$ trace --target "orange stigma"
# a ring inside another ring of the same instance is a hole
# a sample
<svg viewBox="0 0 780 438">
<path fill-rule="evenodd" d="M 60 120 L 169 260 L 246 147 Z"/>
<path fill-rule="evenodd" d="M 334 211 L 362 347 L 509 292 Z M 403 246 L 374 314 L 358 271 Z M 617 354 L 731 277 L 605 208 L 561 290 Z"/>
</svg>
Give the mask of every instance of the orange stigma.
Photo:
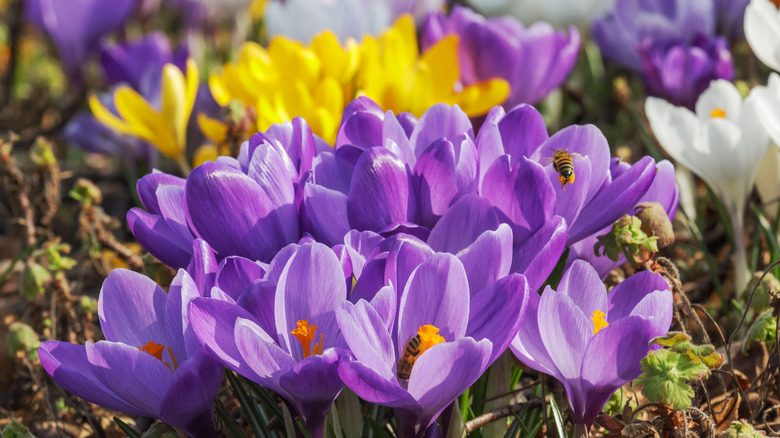
<svg viewBox="0 0 780 438">
<path fill-rule="evenodd" d="M 776 8 L 780 9 L 780 0 L 770 0 L 770 1 Z"/>
<path fill-rule="evenodd" d="M 319 326 L 309 326 L 309 322 L 306 320 L 297 321 L 297 328 L 291 331 L 291 334 L 297 338 L 303 347 L 303 357 L 305 358 L 311 356 L 312 354 L 321 355 L 324 341 L 324 334 L 320 332 L 320 342 L 314 344 L 313 349 L 311 346 L 311 342 L 315 341 L 316 335 L 315 333 Z"/>
<path fill-rule="evenodd" d="M 147 344 L 142 347 L 138 347 L 138 350 L 145 352 L 149 354 L 164 363 L 171 371 L 175 371 L 178 367 L 175 357 L 170 347 L 166 347 L 162 344 L 157 344 L 152 341 L 148 341 Z M 171 360 L 171 364 L 167 363 L 163 358 L 163 353 L 166 349 L 169 354 Z"/>
<path fill-rule="evenodd" d="M 599 310 L 595 310 L 591 318 L 594 324 L 594 329 L 593 333 L 594 335 L 604 328 L 610 325 L 603 319 L 606 315 L 605 313 Z"/>
<path fill-rule="evenodd" d="M 710 114 L 712 118 L 725 118 L 726 116 L 726 111 L 720 108 L 716 108 L 712 110 Z"/>
<path fill-rule="evenodd" d="M 439 329 L 433 325 L 423 325 L 418 330 L 418 334 L 420 337 L 420 341 L 419 354 L 421 354 L 433 346 L 446 341 L 441 335 L 438 335 Z"/>
</svg>

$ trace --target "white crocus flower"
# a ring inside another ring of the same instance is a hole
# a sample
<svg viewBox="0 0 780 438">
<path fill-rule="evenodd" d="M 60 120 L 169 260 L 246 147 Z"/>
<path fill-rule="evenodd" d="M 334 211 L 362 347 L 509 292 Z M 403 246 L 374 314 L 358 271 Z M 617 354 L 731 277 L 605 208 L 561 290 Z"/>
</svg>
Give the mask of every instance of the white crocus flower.
<svg viewBox="0 0 780 438">
<path fill-rule="evenodd" d="M 481 13 L 492 16 L 499 15 L 511 15 L 528 26 L 538 21 L 544 21 L 550 23 L 557 28 L 566 28 L 571 25 L 576 25 L 581 31 L 588 32 L 592 18 L 600 16 L 607 12 L 614 4 L 616 0 L 580 0 L 576 1 L 566 0 L 468 0 L 468 4 Z"/>
<path fill-rule="evenodd" d="M 744 20 L 744 29 L 746 38 L 755 55 L 765 64 L 775 70 L 780 71 L 780 11 L 771 0 L 752 0 L 746 9 Z"/>
<path fill-rule="evenodd" d="M 736 289 L 740 293 L 747 284 L 749 276 L 744 239 L 744 212 L 747 200 L 754 184 L 759 166 L 769 146 L 769 139 L 759 120 L 758 114 L 756 92 L 752 92 L 744 101 L 734 85 L 726 80 L 712 81 L 709 88 L 698 98 L 695 114 L 686 108 L 675 106 L 661 99 L 651 97 L 646 100 L 646 112 L 654 134 L 665 151 L 680 164 L 685 166 L 707 183 L 720 198 L 729 214 L 733 229 L 735 248 Z"/>
<path fill-rule="evenodd" d="M 769 205 L 767 211 L 773 219 L 777 217 L 778 211 L 778 199 L 780 199 L 780 147 L 774 146 L 769 148 L 759 168 L 756 184 L 758 192 L 762 202 Z M 768 87 L 756 87 L 758 113 L 761 121 L 770 138 L 775 145 L 780 145 L 780 75 L 773 73 L 769 76 Z"/>
</svg>

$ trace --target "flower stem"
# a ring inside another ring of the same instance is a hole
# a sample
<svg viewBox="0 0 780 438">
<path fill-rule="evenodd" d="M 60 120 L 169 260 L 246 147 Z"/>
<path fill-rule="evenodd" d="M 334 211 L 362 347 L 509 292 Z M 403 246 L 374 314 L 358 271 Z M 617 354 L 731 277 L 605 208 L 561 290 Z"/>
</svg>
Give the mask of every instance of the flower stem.
<svg viewBox="0 0 780 438">
<path fill-rule="evenodd" d="M 734 259 L 733 264 L 735 272 L 735 296 L 741 296 L 749 281 L 750 271 L 747 261 L 747 256 L 746 247 L 744 239 L 744 218 L 743 209 L 739 209 L 735 212 L 731 212 L 731 218 L 733 233 L 734 247 Z"/>
<path fill-rule="evenodd" d="M 589 427 L 584 424 L 575 424 L 574 426 L 573 437 L 571 438 L 588 438 L 589 436 Z"/>
</svg>

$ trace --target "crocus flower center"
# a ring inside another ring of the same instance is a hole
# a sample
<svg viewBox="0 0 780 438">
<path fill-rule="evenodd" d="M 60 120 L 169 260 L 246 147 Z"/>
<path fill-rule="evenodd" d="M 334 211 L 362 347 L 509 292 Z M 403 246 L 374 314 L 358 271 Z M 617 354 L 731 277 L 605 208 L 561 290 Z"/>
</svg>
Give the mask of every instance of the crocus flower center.
<svg viewBox="0 0 780 438">
<path fill-rule="evenodd" d="M 421 354 L 433 346 L 446 341 L 441 335 L 438 335 L 439 329 L 432 325 L 424 325 L 419 328 L 417 334 L 409 339 L 405 345 L 404 351 L 397 364 L 397 375 L 399 379 L 406 380 L 410 378 L 412 367 Z"/>
<path fill-rule="evenodd" d="M 726 111 L 720 108 L 716 108 L 712 110 L 710 114 L 712 118 L 725 118 L 726 116 Z"/>
<path fill-rule="evenodd" d="M 594 310 L 592 318 L 594 325 L 594 329 L 593 333 L 594 335 L 604 328 L 609 325 L 604 318 L 606 315 L 605 313 L 599 310 Z"/>
<path fill-rule="evenodd" d="M 320 343 L 315 343 L 312 348 L 311 344 L 315 339 L 318 326 L 309 326 L 309 322 L 306 320 L 297 321 L 297 328 L 290 333 L 297 338 L 303 347 L 303 357 L 305 358 L 310 356 L 313 354 L 321 355 L 324 341 L 324 334 L 320 332 Z"/>
<path fill-rule="evenodd" d="M 156 358 L 165 364 L 171 371 L 175 371 L 178 367 L 175 357 L 171 349 L 161 344 L 154 343 L 153 341 L 149 341 L 147 344 L 142 347 L 138 347 L 138 350 L 145 352 Z M 163 353 L 166 349 L 168 351 L 171 363 L 166 362 L 163 358 Z"/>
<path fill-rule="evenodd" d="M 776 8 L 780 9 L 780 0 L 770 0 L 770 2 L 774 4 Z"/>
</svg>

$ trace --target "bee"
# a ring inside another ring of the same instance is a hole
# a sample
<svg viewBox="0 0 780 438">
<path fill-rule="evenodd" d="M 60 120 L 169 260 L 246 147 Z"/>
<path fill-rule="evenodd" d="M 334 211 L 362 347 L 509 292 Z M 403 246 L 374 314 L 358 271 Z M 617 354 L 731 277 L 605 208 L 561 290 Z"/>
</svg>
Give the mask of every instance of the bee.
<svg viewBox="0 0 780 438">
<path fill-rule="evenodd" d="M 412 367 L 420 354 L 421 336 L 418 334 L 409 338 L 405 344 L 404 351 L 397 363 L 397 375 L 399 379 L 406 380 L 410 378 Z"/>
<path fill-rule="evenodd" d="M 554 150 L 553 161 L 552 161 L 554 170 L 559 174 L 559 181 L 562 183 L 561 187 L 564 191 L 567 183 L 573 183 L 575 178 L 572 156 L 567 151 L 562 149 Z"/>
</svg>

